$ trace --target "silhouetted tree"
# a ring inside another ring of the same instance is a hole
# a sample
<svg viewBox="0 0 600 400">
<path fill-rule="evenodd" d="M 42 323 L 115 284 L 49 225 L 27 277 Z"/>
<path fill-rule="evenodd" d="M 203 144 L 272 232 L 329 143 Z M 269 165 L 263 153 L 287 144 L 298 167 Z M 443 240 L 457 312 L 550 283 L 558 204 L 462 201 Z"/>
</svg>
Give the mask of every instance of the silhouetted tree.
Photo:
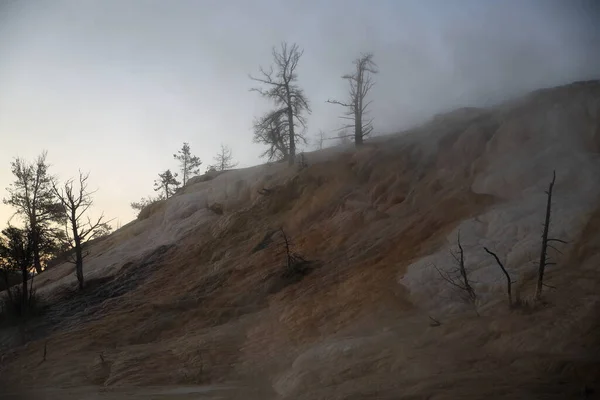
<svg viewBox="0 0 600 400">
<path fill-rule="evenodd" d="M 64 254 L 65 252 L 70 251 L 70 245 L 68 245 L 68 239 L 64 230 L 64 226 L 53 225 L 44 228 L 42 231 L 40 246 L 40 251 L 42 255 L 42 260 L 45 264 L 45 268 L 49 267 L 52 261 Z M 63 225 L 64 225 L 64 221 L 62 221 Z"/>
<path fill-rule="evenodd" d="M 238 163 L 234 163 L 231 149 L 227 146 L 221 144 L 221 148 L 219 153 L 215 156 L 214 160 L 215 162 L 214 166 L 217 171 L 222 171 L 230 169 L 236 167 Z"/>
<path fill-rule="evenodd" d="M 10 286 L 8 277 L 11 272 L 20 272 L 22 285 L 20 292 L 21 299 L 14 299 L 10 288 L 7 290 L 10 302 L 20 316 L 25 314 L 30 303 L 31 297 L 31 292 L 28 287 L 29 272 L 34 260 L 34 240 L 32 231 L 28 227 L 23 229 L 10 226 L 2 230 L 0 238 L 0 267 L 7 286 Z"/>
<path fill-rule="evenodd" d="M 182 147 L 178 152 L 179 153 L 173 155 L 175 159 L 179 161 L 180 165 L 180 171 L 182 172 L 183 184 L 185 186 L 189 179 L 195 175 L 199 174 L 199 168 L 202 163 L 199 157 L 192 155 L 190 147 L 188 143 L 184 143 Z"/>
<path fill-rule="evenodd" d="M 42 270 L 43 253 L 42 244 L 45 232 L 49 232 L 52 223 L 59 222 L 62 216 L 61 209 L 52 188 L 52 178 L 48 172 L 49 165 L 46 161 L 47 152 L 43 152 L 33 163 L 29 163 L 21 158 L 16 158 L 11 164 L 11 171 L 16 179 L 7 189 L 10 197 L 2 199 L 5 204 L 12 206 L 16 209 L 16 214 L 20 215 L 31 231 L 33 251 L 33 265 L 39 274 Z"/>
<path fill-rule="evenodd" d="M 281 44 L 279 51 L 274 46 L 272 52 L 274 64 L 268 71 L 260 67 L 261 78 L 249 77 L 253 80 L 263 84 L 266 88 L 255 88 L 251 89 L 275 103 L 276 109 L 266 114 L 260 121 L 260 124 L 270 132 L 272 123 L 278 126 L 275 132 L 279 134 L 285 134 L 287 138 L 287 152 L 286 156 L 291 166 L 295 163 L 296 145 L 299 140 L 305 140 L 303 133 L 296 130 L 297 126 L 306 129 L 306 122 L 305 113 L 312 113 L 309 104 L 304 92 L 297 84 L 297 70 L 298 63 L 303 53 L 296 44 L 289 45 L 285 42 Z M 285 124 L 288 128 L 282 131 L 280 124 Z M 267 133 L 265 137 L 270 138 L 272 137 Z M 255 125 L 255 139 L 256 137 L 256 123 Z M 271 153 L 267 150 L 266 154 Z"/>
<path fill-rule="evenodd" d="M 363 145 L 363 139 L 371 133 L 373 129 L 372 123 L 373 119 L 365 120 L 367 113 L 367 109 L 371 102 L 365 100 L 368 94 L 374 84 L 371 75 L 377 73 L 377 67 L 373 60 L 373 56 L 371 53 L 362 55 L 353 62 L 356 68 L 354 73 L 341 76 L 349 82 L 349 99 L 344 102 L 336 100 L 328 100 L 329 103 L 341 105 L 347 109 L 346 113 L 341 118 L 353 121 L 345 125 L 341 128 L 354 128 L 354 141 L 357 147 Z"/>
<path fill-rule="evenodd" d="M 172 196 L 179 187 L 181 183 L 176 179 L 179 174 L 173 174 L 169 169 L 159 174 L 159 179 L 155 180 L 154 187 L 155 192 L 162 191 L 162 196 L 167 199 Z"/>
<path fill-rule="evenodd" d="M 267 157 L 269 161 L 281 161 L 286 160 L 290 157 L 289 153 L 288 130 L 287 122 L 281 116 L 282 112 L 273 112 L 255 120 L 254 127 L 254 142 L 269 145 L 268 149 L 260 155 L 263 157 Z"/>
<path fill-rule="evenodd" d="M 88 191 L 88 180 L 89 174 L 83 174 L 80 170 L 77 185 L 73 179 L 69 179 L 60 188 L 54 181 L 53 186 L 54 192 L 62 204 L 65 216 L 65 232 L 67 241 L 74 253 L 74 257 L 70 261 L 76 265 L 76 274 L 79 284 L 79 288 L 84 289 L 83 261 L 84 257 L 83 250 L 85 243 L 95 238 L 106 235 L 112 229 L 105 220 L 103 214 L 93 222 L 86 214 L 93 204 L 92 196 L 96 191 Z"/>
</svg>

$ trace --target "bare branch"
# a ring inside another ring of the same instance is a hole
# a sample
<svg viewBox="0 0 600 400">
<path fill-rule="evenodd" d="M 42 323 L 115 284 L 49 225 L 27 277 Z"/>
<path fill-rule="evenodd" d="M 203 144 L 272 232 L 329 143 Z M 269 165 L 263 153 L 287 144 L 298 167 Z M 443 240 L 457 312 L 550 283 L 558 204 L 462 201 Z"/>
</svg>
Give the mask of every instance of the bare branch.
<svg viewBox="0 0 600 400">
<path fill-rule="evenodd" d="M 443 273 L 434 263 L 433 266 L 436 270 L 441 278 L 453 286 L 461 290 L 466 290 L 465 287 L 458 283 L 448 275 Z"/>
<path fill-rule="evenodd" d="M 554 250 L 558 253 L 562 255 L 563 255 L 563 252 L 558 249 L 557 248 L 553 246 L 548 244 L 548 247 Z"/>
<path fill-rule="evenodd" d="M 496 254 L 488 249 L 487 247 L 483 247 L 485 251 L 492 256 L 493 256 L 496 261 L 496 262 L 501 269 L 505 276 L 507 281 L 507 292 L 509 303 L 509 307 L 512 307 L 513 304 L 512 299 L 512 292 L 511 288 L 513 283 L 510 277 L 510 276 L 502 263 Z"/>
<path fill-rule="evenodd" d="M 552 242 L 557 242 L 565 244 L 568 244 L 568 242 L 560 239 L 552 238 L 548 238 L 547 241 L 547 243 Z"/>
<path fill-rule="evenodd" d="M 344 107 L 350 107 L 353 105 L 351 104 L 345 103 L 335 100 L 329 100 L 329 98 L 326 102 L 331 104 L 335 104 L 340 105 Z"/>
</svg>

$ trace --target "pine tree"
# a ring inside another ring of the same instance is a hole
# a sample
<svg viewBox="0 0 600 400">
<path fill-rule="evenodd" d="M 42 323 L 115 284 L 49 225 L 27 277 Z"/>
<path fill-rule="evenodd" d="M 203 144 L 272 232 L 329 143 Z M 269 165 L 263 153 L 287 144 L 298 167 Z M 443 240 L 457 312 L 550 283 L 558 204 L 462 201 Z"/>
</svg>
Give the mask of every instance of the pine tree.
<svg viewBox="0 0 600 400">
<path fill-rule="evenodd" d="M 62 220 L 62 207 L 55 194 L 52 187 L 52 178 L 48 171 L 49 165 L 46 160 L 47 153 L 43 152 L 33 163 L 29 163 L 21 158 L 16 158 L 11 164 L 11 171 L 16 179 L 7 189 L 9 197 L 3 199 L 4 204 L 10 205 L 16 209 L 16 214 L 22 217 L 23 221 L 29 228 L 32 234 L 33 264 L 38 273 L 42 272 L 43 246 L 45 240 L 44 235 L 52 231 L 52 224 Z"/>
<path fill-rule="evenodd" d="M 167 199 L 174 194 L 181 184 L 177 179 L 178 174 L 173 174 L 169 169 L 159 174 L 159 179 L 155 180 L 154 187 L 154 191 L 163 191 L 163 196 Z"/>
<path fill-rule="evenodd" d="M 189 179 L 194 176 L 198 174 L 200 170 L 199 168 L 202 163 L 199 157 L 192 155 L 189 144 L 190 143 L 184 142 L 182 148 L 177 152 L 179 153 L 173 155 L 175 159 L 179 161 L 183 179 L 183 185 L 185 186 Z"/>
</svg>

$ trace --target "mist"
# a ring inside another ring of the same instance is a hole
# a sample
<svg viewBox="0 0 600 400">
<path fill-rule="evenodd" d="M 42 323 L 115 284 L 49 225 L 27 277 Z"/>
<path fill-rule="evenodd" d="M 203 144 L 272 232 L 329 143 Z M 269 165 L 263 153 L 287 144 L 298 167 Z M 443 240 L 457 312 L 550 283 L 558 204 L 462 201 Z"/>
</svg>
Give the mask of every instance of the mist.
<svg viewBox="0 0 600 400">
<path fill-rule="evenodd" d="M 512 0 L 492 2 L 465 0 L 458 2 L 436 1 L 232 1 L 76 0 L 58 1 L 0 2 L 0 162 L 0 189 L 11 183 L 9 163 L 16 155 L 31 159 L 47 148 L 54 173 L 67 179 L 80 169 L 91 172 L 90 184 L 100 189 L 96 195 L 96 208 L 124 223 L 135 216 L 128 203 L 152 193 L 152 183 L 159 171 L 177 166 L 172 156 L 185 140 L 208 167 L 222 142 L 230 146 L 241 167 L 259 164 L 262 147 L 252 143 L 252 120 L 270 106 L 249 88 L 254 87 L 247 75 L 271 64 L 271 48 L 283 41 L 298 43 L 305 51 L 298 68 L 299 82 L 310 100 L 313 112 L 309 118 L 308 135 L 313 136 L 321 129 L 330 133 L 341 125 L 339 108 L 326 103 L 327 98 L 343 98 L 347 88 L 340 76 L 352 70 L 352 61 L 362 52 L 372 52 L 380 71 L 371 95 L 375 134 L 393 133 L 414 125 L 436 113 L 464 106 L 489 106 L 536 89 L 600 77 L 600 4 L 595 1 Z M 0 220 L 7 220 L 12 210 L 1 205 Z"/>
</svg>

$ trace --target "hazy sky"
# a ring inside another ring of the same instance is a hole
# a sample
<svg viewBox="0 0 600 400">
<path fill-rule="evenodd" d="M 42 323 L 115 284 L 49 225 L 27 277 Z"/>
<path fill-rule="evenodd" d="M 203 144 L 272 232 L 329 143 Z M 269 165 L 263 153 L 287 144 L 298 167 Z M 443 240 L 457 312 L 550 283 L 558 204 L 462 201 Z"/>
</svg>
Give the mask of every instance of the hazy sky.
<svg viewBox="0 0 600 400">
<path fill-rule="evenodd" d="M 96 207 L 125 223 L 135 216 L 128 203 L 153 193 L 153 180 L 159 171 L 177 166 L 172 156 L 185 140 L 207 166 L 222 143 L 230 145 L 241 167 L 258 164 L 262 146 L 252 144 L 252 119 L 269 105 L 250 89 L 253 85 L 247 75 L 271 63 L 270 48 L 282 41 L 297 42 L 305 51 L 297 72 L 313 108 L 308 131 L 313 136 L 320 128 L 329 131 L 339 127 L 339 108 L 325 103 L 328 98 L 343 97 L 346 87 L 340 76 L 352 69 L 351 61 L 361 52 L 372 51 L 380 69 L 372 95 L 376 132 L 396 131 L 440 111 L 461 106 L 483 106 L 536 88 L 600 77 L 600 14 L 598 1 L 456 0 L 363 0 L 274 0 L 270 1 L 184 0 L 0 0 L 0 197 L 6 197 L 5 187 L 12 181 L 9 163 L 15 155 L 32 159 L 46 148 L 53 172 L 63 178 L 74 176 L 79 168 L 91 172 L 90 185 L 98 189 Z M 12 210 L 0 204 L 0 224 L 7 220 Z"/>
</svg>

